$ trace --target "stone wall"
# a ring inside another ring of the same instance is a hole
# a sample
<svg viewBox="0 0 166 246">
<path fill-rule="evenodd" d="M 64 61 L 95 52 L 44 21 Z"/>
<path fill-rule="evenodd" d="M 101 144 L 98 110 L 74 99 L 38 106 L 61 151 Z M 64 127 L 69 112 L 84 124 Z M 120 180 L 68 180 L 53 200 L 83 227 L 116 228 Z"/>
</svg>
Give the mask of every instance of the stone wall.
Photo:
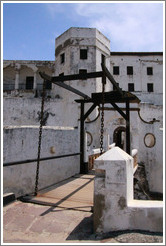
<svg viewBox="0 0 166 246">
<path fill-rule="evenodd" d="M 96 171 L 94 190 L 94 230 L 99 233 L 112 231 L 125 230 L 143 230 L 157 232 L 163 232 L 163 201 L 157 201 L 137 200 L 133 199 L 133 158 L 126 153 L 118 147 L 115 147 L 105 153 L 95 160 L 95 173 Z"/>
<path fill-rule="evenodd" d="M 4 127 L 4 140 L 3 153 L 4 163 L 12 162 L 30 159 L 37 159 L 38 143 L 38 137 L 39 127 L 31 126 L 26 126 L 16 127 L 10 126 L 12 127 Z M 41 148 L 41 158 L 75 153 L 79 153 L 79 144 L 78 129 L 64 127 L 43 127 L 42 141 Z M 3 170 L 3 175 L 4 179 L 3 183 L 4 193 L 13 192 L 18 196 L 29 193 L 34 192 L 35 182 L 36 168 L 37 162 L 24 164 L 4 167 Z M 79 155 L 77 156 L 69 157 L 58 159 L 54 159 L 40 162 L 39 179 L 39 189 L 43 188 L 65 179 L 79 173 L 80 166 L 79 159 Z"/>
<path fill-rule="evenodd" d="M 156 192 L 163 192 L 163 131 L 161 130 L 163 126 L 163 118 L 162 120 L 163 111 L 162 106 L 153 105 L 145 103 L 140 103 L 140 105 L 131 105 L 131 107 L 140 109 L 140 114 L 142 118 L 145 122 L 143 122 L 138 115 L 138 111 L 131 111 L 130 116 L 131 145 L 131 149 L 138 149 L 138 162 L 142 162 L 145 164 L 145 168 L 147 173 L 147 177 L 149 184 L 150 190 Z M 105 119 L 104 124 L 110 139 L 110 143 L 114 143 L 114 133 L 119 127 L 124 128 L 126 127 L 126 123 L 124 119 L 120 115 L 117 111 L 105 111 Z M 155 139 L 154 146 L 148 148 L 145 144 L 145 136 L 150 133 L 154 135 Z M 153 124 L 149 124 L 145 123 L 146 122 L 154 121 L 153 120 L 154 117 L 157 121 L 156 120 Z M 124 151 L 125 149 L 125 142 L 124 144 Z"/>
<path fill-rule="evenodd" d="M 110 62 L 111 66 L 110 71 L 121 88 L 128 91 L 128 84 L 133 82 L 134 86 L 134 90 L 139 96 L 139 91 L 144 102 L 150 102 L 151 98 L 153 98 L 153 103 L 157 105 L 162 105 L 162 100 L 161 95 L 163 92 L 163 59 L 162 54 L 155 53 L 148 54 L 148 52 L 144 54 L 140 52 L 136 53 L 133 52 L 125 54 L 125 52 L 120 53 L 116 52 L 112 52 L 112 56 L 110 58 Z M 147 93 L 147 84 L 152 82 L 154 91 L 152 92 Z M 127 66 L 132 66 L 133 68 L 133 75 L 127 75 Z M 113 72 L 113 66 L 119 66 L 119 75 L 114 75 Z M 147 75 L 147 67 L 151 67 L 153 71 L 151 75 Z M 142 97 L 143 93 L 148 94 L 148 98 L 147 96 Z M 156 95 L 155 97 L 153 96 Z"/>
</svg>

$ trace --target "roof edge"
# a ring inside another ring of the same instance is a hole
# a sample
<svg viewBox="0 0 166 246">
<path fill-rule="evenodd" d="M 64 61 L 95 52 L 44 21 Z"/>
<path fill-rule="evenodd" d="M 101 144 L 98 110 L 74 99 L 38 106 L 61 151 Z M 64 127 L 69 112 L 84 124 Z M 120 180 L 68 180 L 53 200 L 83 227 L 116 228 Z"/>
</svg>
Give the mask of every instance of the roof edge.
<svg viewBox="0 0 166 246">
<path fill-rule="evenodd" d="M 117 55 L 118 56 L 119 55 L 123 55 L 134 56 L 135 55 L 142 56 L 157 55 L 163 55 L 163 52 L 110 52 L 110 53 L 112 56 Z"/>
</svg>

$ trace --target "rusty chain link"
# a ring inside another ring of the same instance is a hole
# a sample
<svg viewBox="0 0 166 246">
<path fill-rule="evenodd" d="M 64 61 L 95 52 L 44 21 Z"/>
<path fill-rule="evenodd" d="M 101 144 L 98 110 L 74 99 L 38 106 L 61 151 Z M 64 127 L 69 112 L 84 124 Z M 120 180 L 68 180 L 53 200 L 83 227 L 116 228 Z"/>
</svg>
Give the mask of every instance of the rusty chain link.
<svg viewBox="0 0 166 246">
<path fill-rule="evenodd" d="M 38 148 L 37 164 L 36 174 L 35 187 L 35 196 L 37 196 L 38 192 L 38 188 L 39 172 L 40 157 L 41 147 L 42 132 L 43 122 L 44 108 L 45 94 L 46 84 L 46 80 L 44 80 L 43 83 L 42 94 L 41 109 L 40 122 L 39 133 Z"/>
<path fill-rule="evenodd" d="M 102 85 L 102 100 L 101 115 L 101 122 L 100 137 L 100 154 L 104 153 L 103 152 L 103 139 L 104 135 L 103 137 L 104 131 L 104 102 L 105 96 L 104 98 L 105 86 L 105 82 L 106 84 L 105 78 L 103 78 Z"/>
</svg>

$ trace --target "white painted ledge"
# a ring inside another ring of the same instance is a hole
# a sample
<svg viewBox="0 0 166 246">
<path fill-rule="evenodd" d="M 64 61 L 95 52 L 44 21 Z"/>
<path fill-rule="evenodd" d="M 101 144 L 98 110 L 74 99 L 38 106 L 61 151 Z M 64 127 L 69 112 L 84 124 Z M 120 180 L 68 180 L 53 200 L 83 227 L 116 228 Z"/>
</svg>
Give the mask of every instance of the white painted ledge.
<svg viewBox="0 0 166 246">
<path fill-rule="evenodd" d="M 130 201 L 127 206 L 130 208 L 133 208 L 131 207 L 136 208 L 163 208 L 163 201 L 145 200 L 137 200 L 133 199 L 135 200 Z"/>
</svg>

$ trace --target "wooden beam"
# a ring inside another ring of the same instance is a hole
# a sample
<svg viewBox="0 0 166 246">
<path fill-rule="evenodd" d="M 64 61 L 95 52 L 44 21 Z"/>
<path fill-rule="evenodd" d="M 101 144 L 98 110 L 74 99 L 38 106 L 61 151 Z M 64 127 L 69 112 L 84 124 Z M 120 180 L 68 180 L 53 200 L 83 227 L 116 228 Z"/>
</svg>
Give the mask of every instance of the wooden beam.
<svg viewBox="0 0 166 246">
<path fill-rule="evenodd" d="M 101 63 L 102 69 L 107 78 L 108 78 L 115 87 L 118 92 L 119 92 L 121 96 L 123 96 L 123 92 L 121 88 L 119 87 L 117 83 L 113 77 L 110 73 L 109 71 L 104 64 L 105 63 Z"/>
<path fill-rule="evenodd" d="M 125 120 L 127 119 L 126 114 L 118 107 L 119 106 L 114 103 L 115 102 L 110 102 L 114 108 L 118 111 Z"/>
</svg>

